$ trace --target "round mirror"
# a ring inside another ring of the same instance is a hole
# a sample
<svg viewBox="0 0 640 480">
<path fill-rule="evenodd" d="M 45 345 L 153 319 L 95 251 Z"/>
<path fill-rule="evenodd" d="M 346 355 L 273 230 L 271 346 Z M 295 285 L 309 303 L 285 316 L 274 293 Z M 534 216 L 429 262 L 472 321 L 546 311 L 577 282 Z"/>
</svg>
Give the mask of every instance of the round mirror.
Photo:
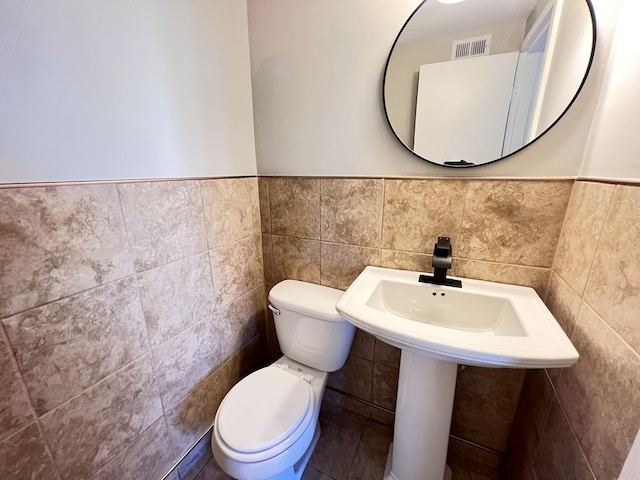
<svg viewBox="0 0 640 480">
<path fill-rule="evenodd" d="M 414 154 L 433 163 L 455 167 L 477 166 L 507 157 L 538 139 L 564 115 L 579 93 L 590 69 L 595 49 L 596 28 L 592 5 L 586 0 L 424 0 L 405 23 L 394 43 L 386 65 L 383 89 L 383 100 L 388 121 L 397 138 Z"/>
</svg>

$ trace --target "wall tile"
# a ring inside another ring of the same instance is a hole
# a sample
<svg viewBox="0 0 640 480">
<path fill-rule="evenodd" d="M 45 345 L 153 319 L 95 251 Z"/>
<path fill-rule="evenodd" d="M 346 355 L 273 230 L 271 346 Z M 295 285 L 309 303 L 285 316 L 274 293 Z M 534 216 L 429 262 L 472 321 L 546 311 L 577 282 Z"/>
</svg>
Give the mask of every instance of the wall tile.
<svg viewBox="0 0 640 480">
<path fill-rule="evenodd" d="M 338 244 L 327 243 L 321 242 L 321 284 L 330 287 L 342 290 L 346 290 L 362 271 L 366 266 L 371 265 L 378 266 L 380 261 L 380 249 Z"/>
<path fill-rule="evenodd" d="M 189 256 L 205 251 L 207 247 L 204 215 L 199 186 L 195 181 L 166 181 L 164 182 L 130 183 L 118 185 L 129 238 L 133 252 L 136 270 L 140 272 Z"/>
<path fill-rule="evenodd" d="M 274 282 L 273 258 L 272 241 L 272 236 L 268 234 L 262 234 L 262 246 L 264 274 L 264 279 L 266 283 L 273 284 Z"/>
<path fill-rule="evenodd" d="M 162 414 L 162 408 L 153 374 L 150 356 L 146 356 L 136 362 L 129 365 L 61 406 L 41 417 L 41 422 L 46 436 L 52 449 L 56 464 L 60 467 L 63 479 L 86 479 L 96 472 L 118 454 L 142 432 L 152 425 Z"/>
<path fill-rule="evenodd" d="M 637 219 L 640 211 L 640 187 L 632 187 L 618 186 L 613 197 L 609 216 L 606 221 L 584 298 L 602 318 L 622 336 L 636 351 L 640 353 L 640 328 L 638 328 L 638 312 L 640 308 L 640 257 L 638 253 L 640 246 L 640 224 Z"/>
<path fill-rule="evenodd" d="M 512 479 L 526 478 L 531 474 L 540 443 L 540 439 L 554 396 L 553 388 L 544 370 L 527 370 L 522 388 L 515 418 L 511 428 L 505 454 L 505 459 L 507 478 Z"/>
<path fill-rule="evenodd" d="M 350 355 L 354 355 L 369 360 L 374 360 L 374 347 L 376 339 L 371 335 L 357 328 L 356 330 L 354 338 L 350 351 Z"/>
<path fill-rule="evenodd" d="M 574 434 L 567 419 L 558 402 L 554 400 L 540 440 L 540 447 L 535 464 L 535 471 L 537 480 L 596 480 L 591 471 L 577 439 Z"/>
<path fill-rule="evenodd" d="M 93 185 L 89 186 L 76 186 L 6 189 L 0 190 L 0 318 L 127 276 L 133 272 L 133 265 L 115 185 Z"/>
<path fill-rule="evenodd" d="M 241 363 L 243 354 L 239 353 L 227 361 L 219 368 L 194 387 L 187 396 L 177 405 L 166 412 L 166 417 L 170 435 L 174 443 L 180 452 L 185 452 L 213 423 L 218 407 L 226 394 L 241 377 L 242 371 Z"/>
<path fill-rule="evenodd" d="M 344 366 L 337 371 L 329 374 L 328 385 L 340 391 L 350 394 L 367 401 L 371 401 L 373 378 L 373 362 L 356 356 L 349 356 Z"/>
<path fill-rule="evenodd" d="M 270 178 L 269 183 L 269 193 L 271 222 L 272 234 L 319 240 L 320 236 L 320 198 L 319 179 L 307 178 Z"/>
<path fill-rule="evenodd" d="M 557 243 L 554 269 L 574 291 L 581 295 L 583 293 L 599 239 L 615 187 L 611 185 L 585 182 L 576 182 L 573 189 L 561 235 Z"/>
<path fill-rule="evenodd" d="M 432 255 L 381 249 L 380 267 L 421 272 L 433 272 L 432 261 Z"/>
<path fill-rule="evenodd" d="M 271 221 L 269 199 L 269 179 L 264 177 L 259 177 L 258 180 L 259 202 L 261 229 L 262 233 L 271 233 Z"/>
<path fill-rule="evenodd" d="M 126 448 L 96 474 L 92 480 L 132 479 L 140 480 L 160 480 L 171 467 L 175 459 L 175 454 L 170 443 L 164 418 L 162 417 L 140 435 Z"/>
<path fill-rule="evenodd" d="M 320 184 L 320 217 L 321 239 L 325 241 L 370 247 L 380 247 L 381 238 L 384 185 L 382 179 L 321 179 Z"/>
<path fill-rule="evenodd" d="M 465 181 L 449 180 L 387 180 L 385 182 L 385 196 L 382 238 L 382 246 L 387 249 L 426 253 L 432 253 L 438 236 L 449 236 L 454 245 L 458 244 L 459 232 L 464 202 Z"/>
<path fill-rule="evenodd" d="M 34 423 L 4 442 L 0 443 L 0 477 L 4 480 L 47 480 L 60 479 L 60 476 L 51 459 L 37 425 Z"/>
<path fill-rule="evenodd" d="M 272 235 L 273 262 L 273 282 L 277 283 L 285 279 L 294 279 L 319 284 L 320 282 L 320 243 L 319 241 Z"/>
<path fill-rule="evenodd" d="M 153 350 L 160 392 L 165 410 L 172 408 L 187 395 L 196 384 L 205 378 L 222 363 L 221 340 L 214 329 L 214 323 L 210 317 L 187 329 Z"/>
<path fill-rule="evenodd" d="M 143 354 L 148 347 L 142 312 L 133 276 L 125 279 L 54 302 L 5 319 L 3 323 L 15 352 L 17 360 L 37 413 L 42 414 L 54 408 Z"/>
<path fill-rule="evenodd" d="M 399 374 L 399 369 L 394 367 L 378 363 L 374 363 L 373 370 L 372 395 L 372 402 L 377 405 L 390 410 L 395 411 Z"/>
<path fill-rule="evenodd" d="M 221 359 L 227 359 L 241 350 L 247 345 L 262 331 L 265 321 L 265 293 L 262 285 L 239 298 L 231 304 L 215 313 L 212 321 L 217 339 L 220 343 Z"/>
<path fill-rule="evenodd" d="M 564 370 L 558 382 L 557 391 L 562 404 L 597 478 L 616 478 L 620 471 L 640 424 L 640 409 L 628 407 L 632 405 L 640 405 L 640 384 L 637 380 L 640 369 L 640 357 L 615 334 L 593 310 L 583 303 L 572 339 L 573 344 L 580 354 L 580 358 L 574 366 Z"/>
<path fill-rule="evenodd" d="M 459 469 L 468 472 L 472 472 L 471 480 L 483 480 L 487 479 L 496 480 L 501 479 L 501 466 L 500 457 L 497 455 L 456 439 L 450 437 L 447 455 L 447 464 L 455 471 Z M 516 478 L 511 480 L 532 480 L 534 479 Z"/>
<path fill-rule="evenodd" d="M 18 431 L 30 423 L 34 420 L 31 410 L 29 399 L 26 394 L 21 383 L 19 374 L 13 362 L 12 356 L 13 354 L 1 331 L 0 332 L 0 384 L 3 388 L 0 388 L 0 442 Z"/>
<path fill-rule="evenodd" d="M 216 306 L 227 305 L 242 295 L 264 282 L 264 278 L 261 235 L 255 235 L 245 239 L 210 251 L 212 272 L 215 289 Z"/>
<path fill-rule="evenodd" d="M 456 259 L 453 268 L 454 275 L 465 278 L 484 280 L 511 284 L 531 287 L 535 289 L 539 296 L 544 299 L 546 292 L 550 273 L 550 269 L 517 265 L 462 259 Z"/>
<path fill-rule="evenodd" d="M 399 348 L 392 346 L 378 339 L 375 340 L 374 359 L 375 363 L 379 363 L 385 365 L 399 367 L 400 363 L 400 359 L 401 351 Z"/>
<path fill-rule="evenodd" d="M 225 178 L 200 182 L 207 229 L 207 237 L 209 249 L 214 248 L 246 238 L 261 233 L 258 186 L 256 178 Z"/>
<path fill-rule="evenodd" d="M 547 297 L 545 303 L 567 335 L 571 338 L 581 303 L 581 298 L 569 287 L 561 277 L 554 272 L 552 272 L 547 293 Z"/>
<path fill-rule="evenodd" d="M 170 338 L 186 328 L 209 316 L 215 311 L 214 290 L 208 253 L 204 253 L 144 272 L 137 277 L 140 296 L 150 340 L 152 346 L 156 346 Z"/>
<path fill-rule="evenodd" d="M 460 257 L 504 263 L 544 267 L 551 266 L 573 182 L 563 181 L 469 181 L 465 196 L 465 209 L 462 224 L 461 239 L 456 255 Z"/>
<path fill-rule="evenodd" d="M 451 430 L 453 434 L 500 452 L 504 451 L 511 425 L 515 415 L 525 371 L 517 369 L 507 369 L 468 367 L 458 373 Z"/>
</svg>

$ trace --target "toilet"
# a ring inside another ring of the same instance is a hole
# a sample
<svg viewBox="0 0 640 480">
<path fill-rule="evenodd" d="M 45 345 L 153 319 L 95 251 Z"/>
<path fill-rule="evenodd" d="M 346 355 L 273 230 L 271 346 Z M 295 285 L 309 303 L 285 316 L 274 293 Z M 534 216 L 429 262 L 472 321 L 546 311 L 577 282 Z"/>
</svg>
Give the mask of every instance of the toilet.
<svg viewBox="0 0 640 480">
<path fill-rule="evenodd" d="M 273 313 L 278 340 L 283 356 L 271 365 L 250 374 L 233 387 L 222 401 L 216 414 L 211 443 L 214 457 L 221 469 L 237 480 L 299 480 L 320 436 L 318 416 L 329 373 L 343 367 L 349 353 L 356 328 L 339 316 L 334 307 L 344 292 L 332 288 L 293 280 L 285 280 L 274 286 L 269 293 L 269 307 Z"/>
</svg>

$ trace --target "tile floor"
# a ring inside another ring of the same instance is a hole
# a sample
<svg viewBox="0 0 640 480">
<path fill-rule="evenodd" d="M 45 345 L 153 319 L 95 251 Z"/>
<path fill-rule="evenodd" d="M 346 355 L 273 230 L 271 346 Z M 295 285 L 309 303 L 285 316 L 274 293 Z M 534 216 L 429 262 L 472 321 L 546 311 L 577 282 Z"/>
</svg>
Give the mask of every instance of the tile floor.
<svg viewBox="0 0 640 480">
<path fill-rule="evenodd" d="M 345 411 L 341 413 L 325 409 L 320 412 L 321 437 L 301 480 L 382 480 L 388 448 L 392 438 L 393 428 L 353 413 Z M 231 480 L 217 466 L 210 453 L 206 451 L 206 441 L 203 440 L 203 452 L 206 456 L 193 465 L 187 472 L 181 472 L 180 480 Z M 453 480 L 496 480 L 492 477 L 485 476 L 467 470 L 467 467 L 453 465 Z M 203 463 L 208 459 L 207 464 L 202 468 Z"/>
</svg>

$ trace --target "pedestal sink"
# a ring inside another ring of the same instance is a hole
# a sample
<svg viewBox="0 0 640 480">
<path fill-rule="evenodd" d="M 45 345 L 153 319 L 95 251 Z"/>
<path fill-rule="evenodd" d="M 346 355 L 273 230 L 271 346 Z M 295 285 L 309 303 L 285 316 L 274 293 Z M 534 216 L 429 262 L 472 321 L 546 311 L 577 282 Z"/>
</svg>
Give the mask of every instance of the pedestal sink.
<svg viewBox="0 0 640 480">
<path fill-rule="evenodd" d="M 402 350 L 401 357 L 394 436 L 384 480 L 441 480 L 446 478 L 446 456 L 458 364 L 492 367 L 535 368 L 553 368 L 570 366 L 578 360 L 578 353 L 542 301 L 532 288 L 462 278 L 462 288 L 418 283 L 420 273 L 368 266 L 348 289 L 336 306 L 341 315 L 357 327 Z"/>
</svg>

